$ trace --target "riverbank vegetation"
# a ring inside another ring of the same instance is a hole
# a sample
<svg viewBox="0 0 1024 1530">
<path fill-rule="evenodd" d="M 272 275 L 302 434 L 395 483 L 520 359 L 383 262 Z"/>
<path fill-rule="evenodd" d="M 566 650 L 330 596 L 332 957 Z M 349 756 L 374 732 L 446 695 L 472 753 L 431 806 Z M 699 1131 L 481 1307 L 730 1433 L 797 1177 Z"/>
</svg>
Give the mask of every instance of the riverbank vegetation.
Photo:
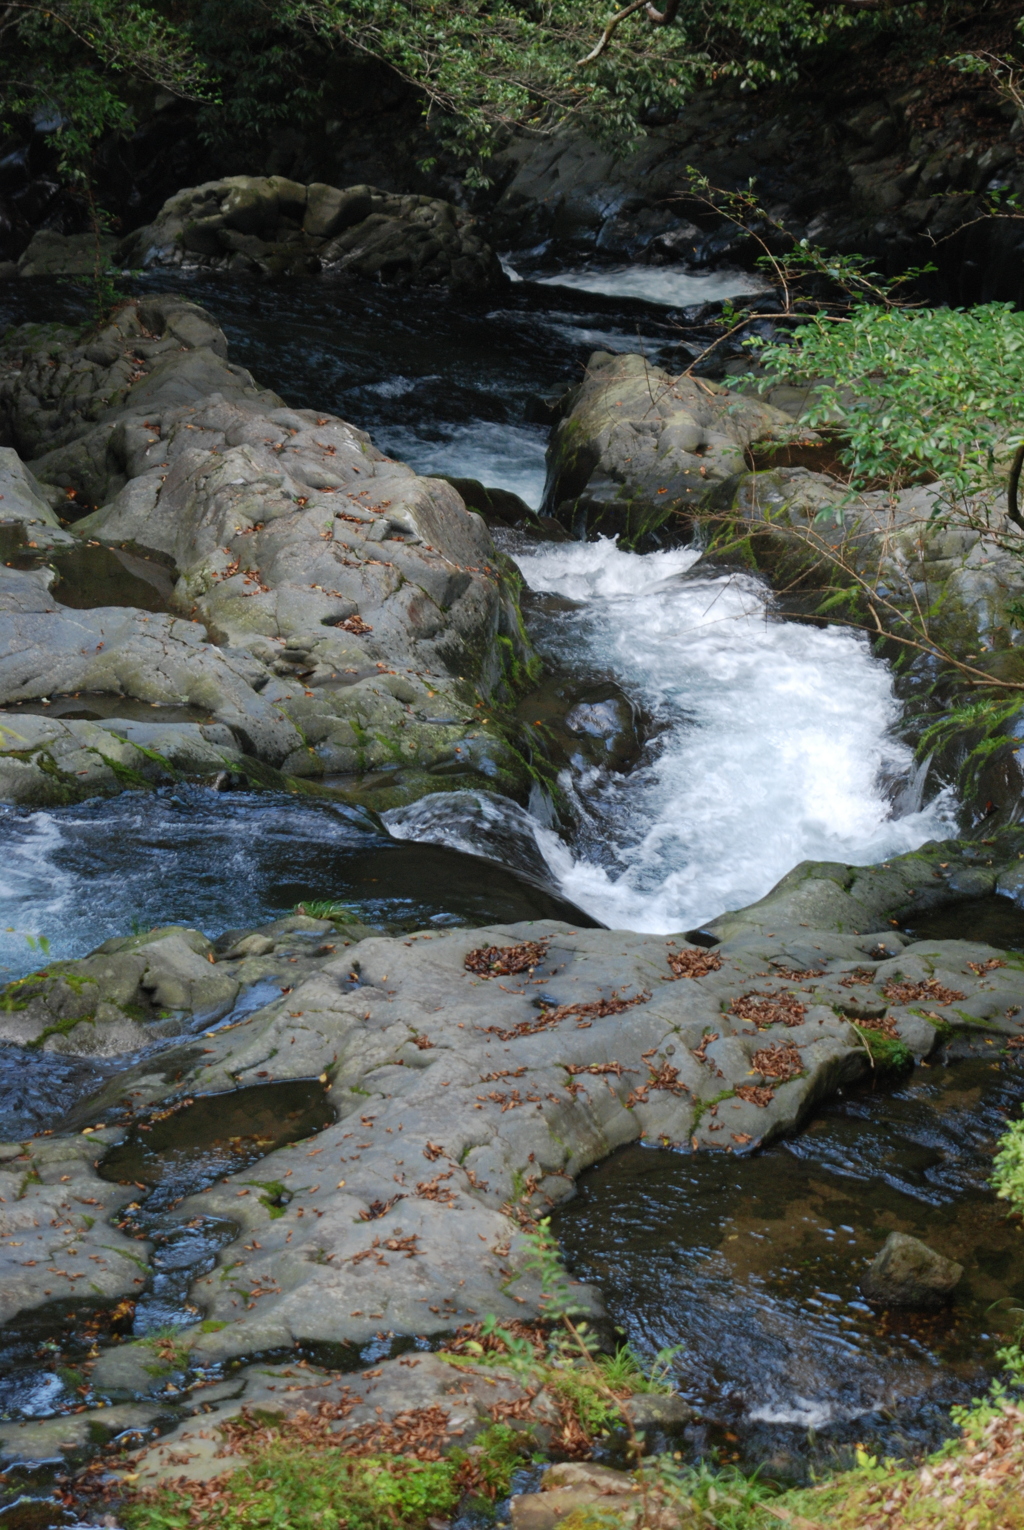
<svg viewBox="0 0 1024 1530">
<path fill-rule="evenodd" d="M 547 1325 L 500 1325 L 492 1318 L 457 1337 L 444 1353 L 454 1367 L 494 1367 L 559 1400 L 560 1438 L 542 1451 L 526 1417 L 490 1425 L 472 1443 L 446 1451 L 442 1421 L 410 1414 L 391 1425 L 365 1425 L 348 1432 L 328 1414 L 271 1420 L 243 1415 L 224 1426 L 227 1452 L 245 1458 L 236 1472 L 205 1482 L 179 1482 L 133 1495 L 119 1507 L 126 1530 L 251 1530 L 257 1526 L 288 1526 L 298 1530 L 417 1530 L 467 1512 L 483 1524 L 514 1485 L 516 1471 L 554 1455 L 585 1460 L 617 1428 L 635 1469 L 623 1479 L 636 1507 L 585 1495 L 562 1522 L 567 1530 L 636 1530 L 647 1524 L 677 1530 L 770 1530 L 781 1524 L 807 1530 L 1021 1530 L 1024 1525 L 1024 1412 L 1015 1400 L 1024 1378 L 1024 1357 L 1015 1341 L 1000 1351 L 1006 1378 L 970 1407 L 953 1411 L 962 1433 L 918 1465 L 878 1459 L 857 1446 L 855 1467 L 806 1487 L 783 1490 L 768 1478 L 707 1462 L 688 1467 L 677 1452 L 648 1457 L 622 1403 L 639 1393 L 667 1393 L 671 1354 L 661 1354 L 647 1371 L 627 1349 L 609 1357 L 593 1352 L 585 1327 L 578 1327 L 557 1249 L 544 1222 L 530 1236 L 533 1267 L 545 1278 Z M 994 1185 L 1017 1217 L 1024 1215 L 1024 1118 L 1009 1127 L 995 1161 Z"/>
<path fill-rule="evenodd" d="M 0 10 L 0 129 L 33 123 L 51 135 L 64 176 L 82 185 L 101 141 L 112 136 L 128 139 L 154 94 L 193 102 L 201 134 L 210 145 L 261 145 L 279 126 L 308 121 L 331 102 L 345 66 L 371 60 L 416 92 L 438 142 L 453 148 L 477 179 L 486 178 L 486 159 L 511 131 L 547 132 L 572 120 L 620 150 L 654 122 L 668 120 L 699 87 L 727 81 L 746 90 L 798 79 L 802 68 L 824 49 L 844 49 L 883 34 L 894 56 L 938 57 L 956 47 L 957 28 L 975 12 L 961 0 L 929 0 L 924 6 L 900 0 L 718 0 L 713 6 L 682 6 L 667 0 L 663 10 L 639 0 L 607 13 L 583 0 L 557 0 L 540 8 L 513 0 L 442 1 L 426 6 L 395 0 L 225 0 L 57 0 L 47 5 L 21 0 Z"/>
</svg>

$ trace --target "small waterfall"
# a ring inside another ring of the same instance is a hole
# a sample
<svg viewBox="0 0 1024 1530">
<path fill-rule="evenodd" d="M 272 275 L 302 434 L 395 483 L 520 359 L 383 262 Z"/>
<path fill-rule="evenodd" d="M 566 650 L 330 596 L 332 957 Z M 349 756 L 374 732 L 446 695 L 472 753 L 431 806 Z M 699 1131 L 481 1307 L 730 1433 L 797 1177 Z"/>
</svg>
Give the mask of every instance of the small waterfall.
<svg viewBox="0 0 1024 1530">
<path fill-rule="evenodd" d="M 536 635 L 541 646 L 565 669 L 614 676 L 652 722 L 654 737 L 643 763 L 626 775 L 595 770 L 562 782 L 574 796 L 582 827 L 571 850 L 543 829 L 540 838 L 565 895 L 610 926 L 657 932 L 684 930 L 721 911 L 751 903 L 803 859 L 868 863 L 955 831 L 952 799 L 946 794 L 921 807 L 912 788 L 902 799 L 913 809 L 894 817 L 892 781 L 914 781 L 912 751 L 892 734 L 900 713 L 889 670 L 852 631 L 772 619 L 767 588 L 751 576 L 703 571 L 694 548 L 635 555 L 603 541 L 551 545 L 515 556 L 531 589 L 577 603 L 542 616 Z"/>
</svg>

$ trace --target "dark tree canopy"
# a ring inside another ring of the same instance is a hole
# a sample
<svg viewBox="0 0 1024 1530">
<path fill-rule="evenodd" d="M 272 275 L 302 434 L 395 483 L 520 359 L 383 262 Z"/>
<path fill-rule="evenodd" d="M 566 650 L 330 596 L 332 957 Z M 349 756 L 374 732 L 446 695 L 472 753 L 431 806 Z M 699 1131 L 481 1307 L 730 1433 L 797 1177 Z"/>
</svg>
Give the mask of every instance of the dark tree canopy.
<svg viewBox="0 0 1024 1530">
<path fill-rule="evenodd" d="M 907 0 L 661 0 L 632 0 L 615 12 L 588 0 L 221 0 L 12 0 L 0 4 L 0 98 L 5 121 L 50 122 L 67 178 L 86 177 L 92 148 L 102 136 L 131 130 L 141 87 L 154 86 L 196 102 L 205 137 L 259 136 L 280 121 L 303 119 L 316 107 L 333 56 L 373 58 L 419 91 L 436 134 L 478 167 L 509 129 L 546 130 L 570 118 L 620 146 L 636 137 L 651 114 L 671 112 L 708 81 L 727 77 L 748 89 L 794 77 L 807 51 L 881 27 L 926 30 L 956 3 L 939 0 L 924 8 Z"/>
</svg>

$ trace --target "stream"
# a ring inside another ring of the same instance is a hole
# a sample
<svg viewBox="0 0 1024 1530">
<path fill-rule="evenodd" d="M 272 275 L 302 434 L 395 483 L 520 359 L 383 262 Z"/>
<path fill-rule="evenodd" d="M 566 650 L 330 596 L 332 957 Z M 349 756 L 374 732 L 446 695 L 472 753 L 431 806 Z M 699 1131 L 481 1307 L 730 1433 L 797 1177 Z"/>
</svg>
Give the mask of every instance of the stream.
<svg viewBox="0 0 1024 1530">
<path fill-rule="evenodd" d="M 670 1368 L 672 1380 L 701 1417 L 688 1431 L 690 1451 L 717 1448 L 723 1458 L 788 1479 L 851 1462 L 854 1444 L 883 1456 L 916 1456 L 950 1435 L 949 1408 L 980 1395 L 999 1368 L 996 1351 L 1015 1330 L 1024 1293 L 1024 1235 L 986 1185 L 996 1140 L 1019 1107 L 1024 1084 L 1018 1064 L 979 1056 L 962 1044 L 954 1057 L 936 1057 L 893 1085 L 843 1089 L 813 1116 L 801 1133 L 742 1163 L 724 1154 L 689 1154 L 631 1146 L 581 1176 L 577 1197 L 556 1215 L 553 1224 L 576 1276 L 599 1283 L 612 1316 L 641 1354 L 679 1346 Z M 965 1275 L 952 1305 L 933 1312 L 880 1310 L 862 1299 L 858 1280 L 889 1232 L 908 1232 L 964 1265 Z"/>
<path fill-rule="evenodd" d="M 628 554 L 611 542 L 543 544 L 501 532 L 528 585 L 523 615 L 553 678 L 618 688 L 637 718 L 638 753 L 625 769 L 574 760 L 561 773 L 572 827 L 480 794 L 449 794 L 385 815 L 390 835 L 362 811 L 322 800 L 182 787 L 41 811 L 1 808 L 0 959 L 10 977 L 38 966 L 42 937 L 50 958 L 83 955 L 109 936 L 177 921 L 218 932 L 279 917 L 307 897 L 339 899 L 361 920 L 387 930 L 564 916 L 560 896 L 597 923 L 672 933 L 759 898 L 800 859 L 870 862 L 956 832 L 956 801 L 932 793 L 899 734 L 900 710 L 889 671 L 854 633 L 779 620 L 763 582 L 705 564 L 694 547 Z M 976 1057 L 922 1067 L 889 1091 L 852 1091 L 823 1108 L 802 1135 L 748 1161 L 634 1146 L 587 1173 L 557 1228 L 576 1270 L 601 1284 L 612 1313 L 642 1354 L 681 1343 L 675 1381 L 703 1415 L 688 1446 L 795 1473 L 861 1440 L 915 1452 L 949 1433 L 949 1405 L 968 1400 L 998 1370 L 986 1309 L 1024 1299 L 1019 1241 L 984 1188 L 994 1139 L 1024 1093 L 1014 1065 Z M 540 505 L 547 433 L 538 399 L 562 392 L 594 349 L 645 352 L 653 362 L 677 367 L 701 349 L 701 304 L 726 295 L 727 282 L 639 268 L 585 269 L 519 279 L 489 302 L 297 281 L 271 284 L 153 275 L 145 288 L 182 286 L 222 322 L 234 359 L 296 406 L 328 409 L 370 431 L 377 445 L 422 471 L 474 477 Z M 882 1319 L 858 1298 L 856 1272 L 893 1227 L 916 1232 L 969 1266 L 969 1286 L 948 1315 Z M 29 1122 L 36 1075 L 52 1071 L 54 1100 L 80 1098 L 84 1084 L 72 1060 L 3 1049 L 0 1107 Z M 83 301 L 73 286 L 30 281 L 0 287 L 0 323 L 80 317 Z M 187 1320 L 187 1280 L 158 1281 L 136 1328 Z M 36 1417 L 57 1405 L 45 1385 L 7 1400 L 14 1413 Z M 203 1173 L 210 1149 L 197 1138 L 187 1179 Z M 522 846 L 521 856 L 497 856 L 495 835 Z M 96 585 L 121 574 L 96 559 Z"/>
<path fill-rule="evenodd" d="M 866 863 L 954 831 L 956 804 L 943 794 L 923 802 L 924 783 L 895 732 L 900 714 L 889 671 L 854 634 L 776 619 L 767 587 L 755 579 L 706 567 L 693 547 L 641 554 L 621 552 L 611 543 L 530 545 L 513 534 L 506 543 L 531 589 L 525 613 L 532 635 L 553 671 L 619 684 L 643 721 L 644 751 L 631 771 L 569 768 L 562 781 L 576 818 L 570 843 L 541 813 L 534 830 L 549 881 L 596 921 L 656 932 L 682 930 L 761 896 L 801 858 L 833 858 Z M 540 504 L 548 426 L 527 421 L 539 397 L 557 395 L 577 379 L 591 350 L 644 351 L 653 362 L 676 367 L 701 350 L 704 303 L 751 288 L 747 273 L 688 276 L 670 268 L 587 268 L 566 272 L 532 271 L 489 300 L 299 281 L 270 284 L 151 273 L 145 288 L 182 287 L 221 321 L 235 359 L 294 406 L 328 408 L 371 432 L 376 444 L 422 471 L 474 477 Z M 282 817 L 232 793 L 181 809 L 178 794 L 3 817 L 11 869 L 0 899 L 0 958 L 13 976 L 35 965 L 25 936 L 47 936 L 54 956 L 77 955 L 124 928 L 129 906 L 144 924 L 187 918 L 207 926 L 276 917 L 303 896 L 338 897 L 371 924 L 450 922 L 453 912 L 436 903 L 430 861 L 388 908 L 340 856 L 327 866 L 324 847 L 348 833 L 315 807 L 290 805 Z M 0 323 L 81 318 L 84 300 L 73 284 L 33 280 L 0 288 Z M 448 798 L 433 821 L 429 806 L 394 827 L 404 840 L 435 841 L 461 853 L 473 846 L 473 815 L 460 825 Z M 324 881 L 268 878 L 262 865 L 266 835 Z M 141 858 L 128 890 L 123 835 Z M 455 917 L 488 921 L 476 899 Z M 510 826 L 521 831 L 521 814 L 511 805 Z"/>
</svg>

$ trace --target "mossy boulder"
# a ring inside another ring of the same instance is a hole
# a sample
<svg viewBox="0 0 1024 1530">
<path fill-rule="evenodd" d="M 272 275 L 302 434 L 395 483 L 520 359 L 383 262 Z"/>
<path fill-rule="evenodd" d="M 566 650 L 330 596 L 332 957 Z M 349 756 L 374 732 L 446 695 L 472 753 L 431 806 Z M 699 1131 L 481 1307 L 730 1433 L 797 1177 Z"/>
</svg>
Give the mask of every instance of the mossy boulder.
<svg viewBox="0 0 1024 1530">
<path fill-rule="evenodd" d="M 482 237 L 470 212 L 440 199 L 414 194 L 396 195 L 365 184 L 340 189 L 320 182 L 306 185 L 279 177 L 234 176 L 180 191 L 167 200 L 153 222 L 129 235 L 117 248 L 115 258 L 125 265 L 196 267 L 297 276 L 320 273 L 370 280 L 398 286 L 442 286 L 462 290 L 489 290 L 508 282 L 495 253 Z"/>
<path fill-rule="evenodd" d="M 714 489 L 746 468 L 746 451 L 754 441 L 785 441 L 800 433 L 786 413 L 758 399 L 738 395 L 702 378 L 674 378 L 639 355 L 615 355 L 599 351 L 590 355 L 585 379 L 572 398 L 568 412 L 555 429 L 548 455 L 548 473 L 542 510 L 579 535 L 614 535 L 633 545 L 669 523 L 675 536 L 687 535 L 694 515 L 707 504 Z"/>
</svg>

